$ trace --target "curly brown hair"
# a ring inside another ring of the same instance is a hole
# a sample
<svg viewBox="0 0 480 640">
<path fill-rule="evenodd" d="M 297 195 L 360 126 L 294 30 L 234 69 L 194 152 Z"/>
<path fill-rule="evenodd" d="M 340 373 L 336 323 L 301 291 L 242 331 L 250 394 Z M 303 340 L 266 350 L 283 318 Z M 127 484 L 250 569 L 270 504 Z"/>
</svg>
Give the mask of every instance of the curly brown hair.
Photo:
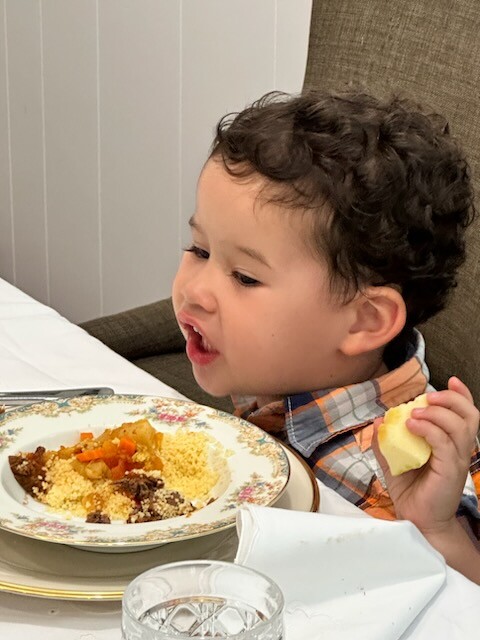
<svg viewBox="0 0 480 640">
<path fill-rule="evenodd" d="M 449 134 L 448 125 L 441 116 L 425 114 L 419 106 L 397 96 L 383 102 L 362 92 L 331 93 L 312 91 L 298 96 L 275 92 L 267 94 L 240 113 L 227 115 L 219 122 L 210 157 L 220 157 L 229 173 L 240 178 L 260 174 L 267 179 L 270 199 L 287 208 L 316 211 L 313 239 L 317 252 L 327 259 L 334 288 L 347 295 L 369 285 L 399 286 L 407 307 L 407 328 L 422 323 L 445 306 L 449 291 L 456 285 L 456 271 L 465 259 L 465 230 L 474 217 L 473 194 L 467 162 L 459 146 Z"/>
</svg>

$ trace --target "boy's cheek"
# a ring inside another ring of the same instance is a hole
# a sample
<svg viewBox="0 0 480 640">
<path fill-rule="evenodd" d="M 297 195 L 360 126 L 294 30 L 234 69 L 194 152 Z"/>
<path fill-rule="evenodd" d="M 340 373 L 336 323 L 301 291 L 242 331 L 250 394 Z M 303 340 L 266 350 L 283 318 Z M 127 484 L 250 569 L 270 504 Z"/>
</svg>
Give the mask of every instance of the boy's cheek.
<svg viewBox="0 0 480 640">
<path fill-rule="evenodd" d="M 182 264 L 183 260 L 179 265 L 173 279 L 172 286 L 172 296 L 174 300 L 179 298 L 181 294 L 182 283 L 185 279 L 185 274 L 184 276 L 185 270 Z"/>
<path fill-rule="evenodd" d="M 177 281 L 175 279 L 172 286 L 172 304 L 175 315 L 176 317 L 180 306 L 180 298 Z"/>
</svg>

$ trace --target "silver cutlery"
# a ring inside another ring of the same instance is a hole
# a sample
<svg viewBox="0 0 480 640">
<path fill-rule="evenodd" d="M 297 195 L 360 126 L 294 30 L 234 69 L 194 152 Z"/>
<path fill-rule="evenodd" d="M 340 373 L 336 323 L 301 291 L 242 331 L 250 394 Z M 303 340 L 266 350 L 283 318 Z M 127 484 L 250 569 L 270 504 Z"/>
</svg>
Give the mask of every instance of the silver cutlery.
<svg viewBox="0 0 480 640">
<path fill-rule="evenodd" d="M 9 407 L 20 406 L 38 402 L 59 400 L 88 395 L 113 395 L 114 389 L 107 387 L 92 387 L 90 388 L 60 389 L 54 390 L 38 390 L 26 391 L 0 392 L 0 404 Z"/>
</svg>

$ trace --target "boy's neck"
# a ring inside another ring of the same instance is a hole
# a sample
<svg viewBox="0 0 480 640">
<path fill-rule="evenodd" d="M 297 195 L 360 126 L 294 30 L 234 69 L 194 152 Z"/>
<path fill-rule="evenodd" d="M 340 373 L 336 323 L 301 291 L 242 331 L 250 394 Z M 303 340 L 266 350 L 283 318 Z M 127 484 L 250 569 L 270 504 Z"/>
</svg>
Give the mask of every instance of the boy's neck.
<svg viewBox="0 0 480 640">
<path fill-rule="evenodd" d="M 377 361 L 367 369 L 355 376 L 347 382 L 341 380 L 330 385 L 330 388 L 338 388 L 364 382 L 368 380 L 372 380 L 386 374 L 389 370 L 382 358 L 380 361 Z M 283 399 L 287 395 L 294 395 L 292 394 L 283 394 L 285 395 L 256 396 L 256 401 L 258 408 L 265 406 L 272 403 Z M 309 391 L 319 391 L 322 389 L 312 389 Z"/>
</svg>

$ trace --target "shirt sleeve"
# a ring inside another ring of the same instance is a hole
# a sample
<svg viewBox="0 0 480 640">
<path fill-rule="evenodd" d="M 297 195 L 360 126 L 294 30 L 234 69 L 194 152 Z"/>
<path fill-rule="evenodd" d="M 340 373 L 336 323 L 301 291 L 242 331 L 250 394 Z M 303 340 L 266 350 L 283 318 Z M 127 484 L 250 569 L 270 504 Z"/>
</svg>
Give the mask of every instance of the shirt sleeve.
<svg viewBox="0 0 480 640">
<path fill-rule="evenodd" d="M 477 438 L 477 444 L 471 460 L 470 472 L 467 478 L 457 516 L 461 520 L 468 521 L 468 525 L 469 532 L 472 538 L 476 539 L 479 547 L 480 548 L 480 451 L 480 447 Z"/>
</svg>

